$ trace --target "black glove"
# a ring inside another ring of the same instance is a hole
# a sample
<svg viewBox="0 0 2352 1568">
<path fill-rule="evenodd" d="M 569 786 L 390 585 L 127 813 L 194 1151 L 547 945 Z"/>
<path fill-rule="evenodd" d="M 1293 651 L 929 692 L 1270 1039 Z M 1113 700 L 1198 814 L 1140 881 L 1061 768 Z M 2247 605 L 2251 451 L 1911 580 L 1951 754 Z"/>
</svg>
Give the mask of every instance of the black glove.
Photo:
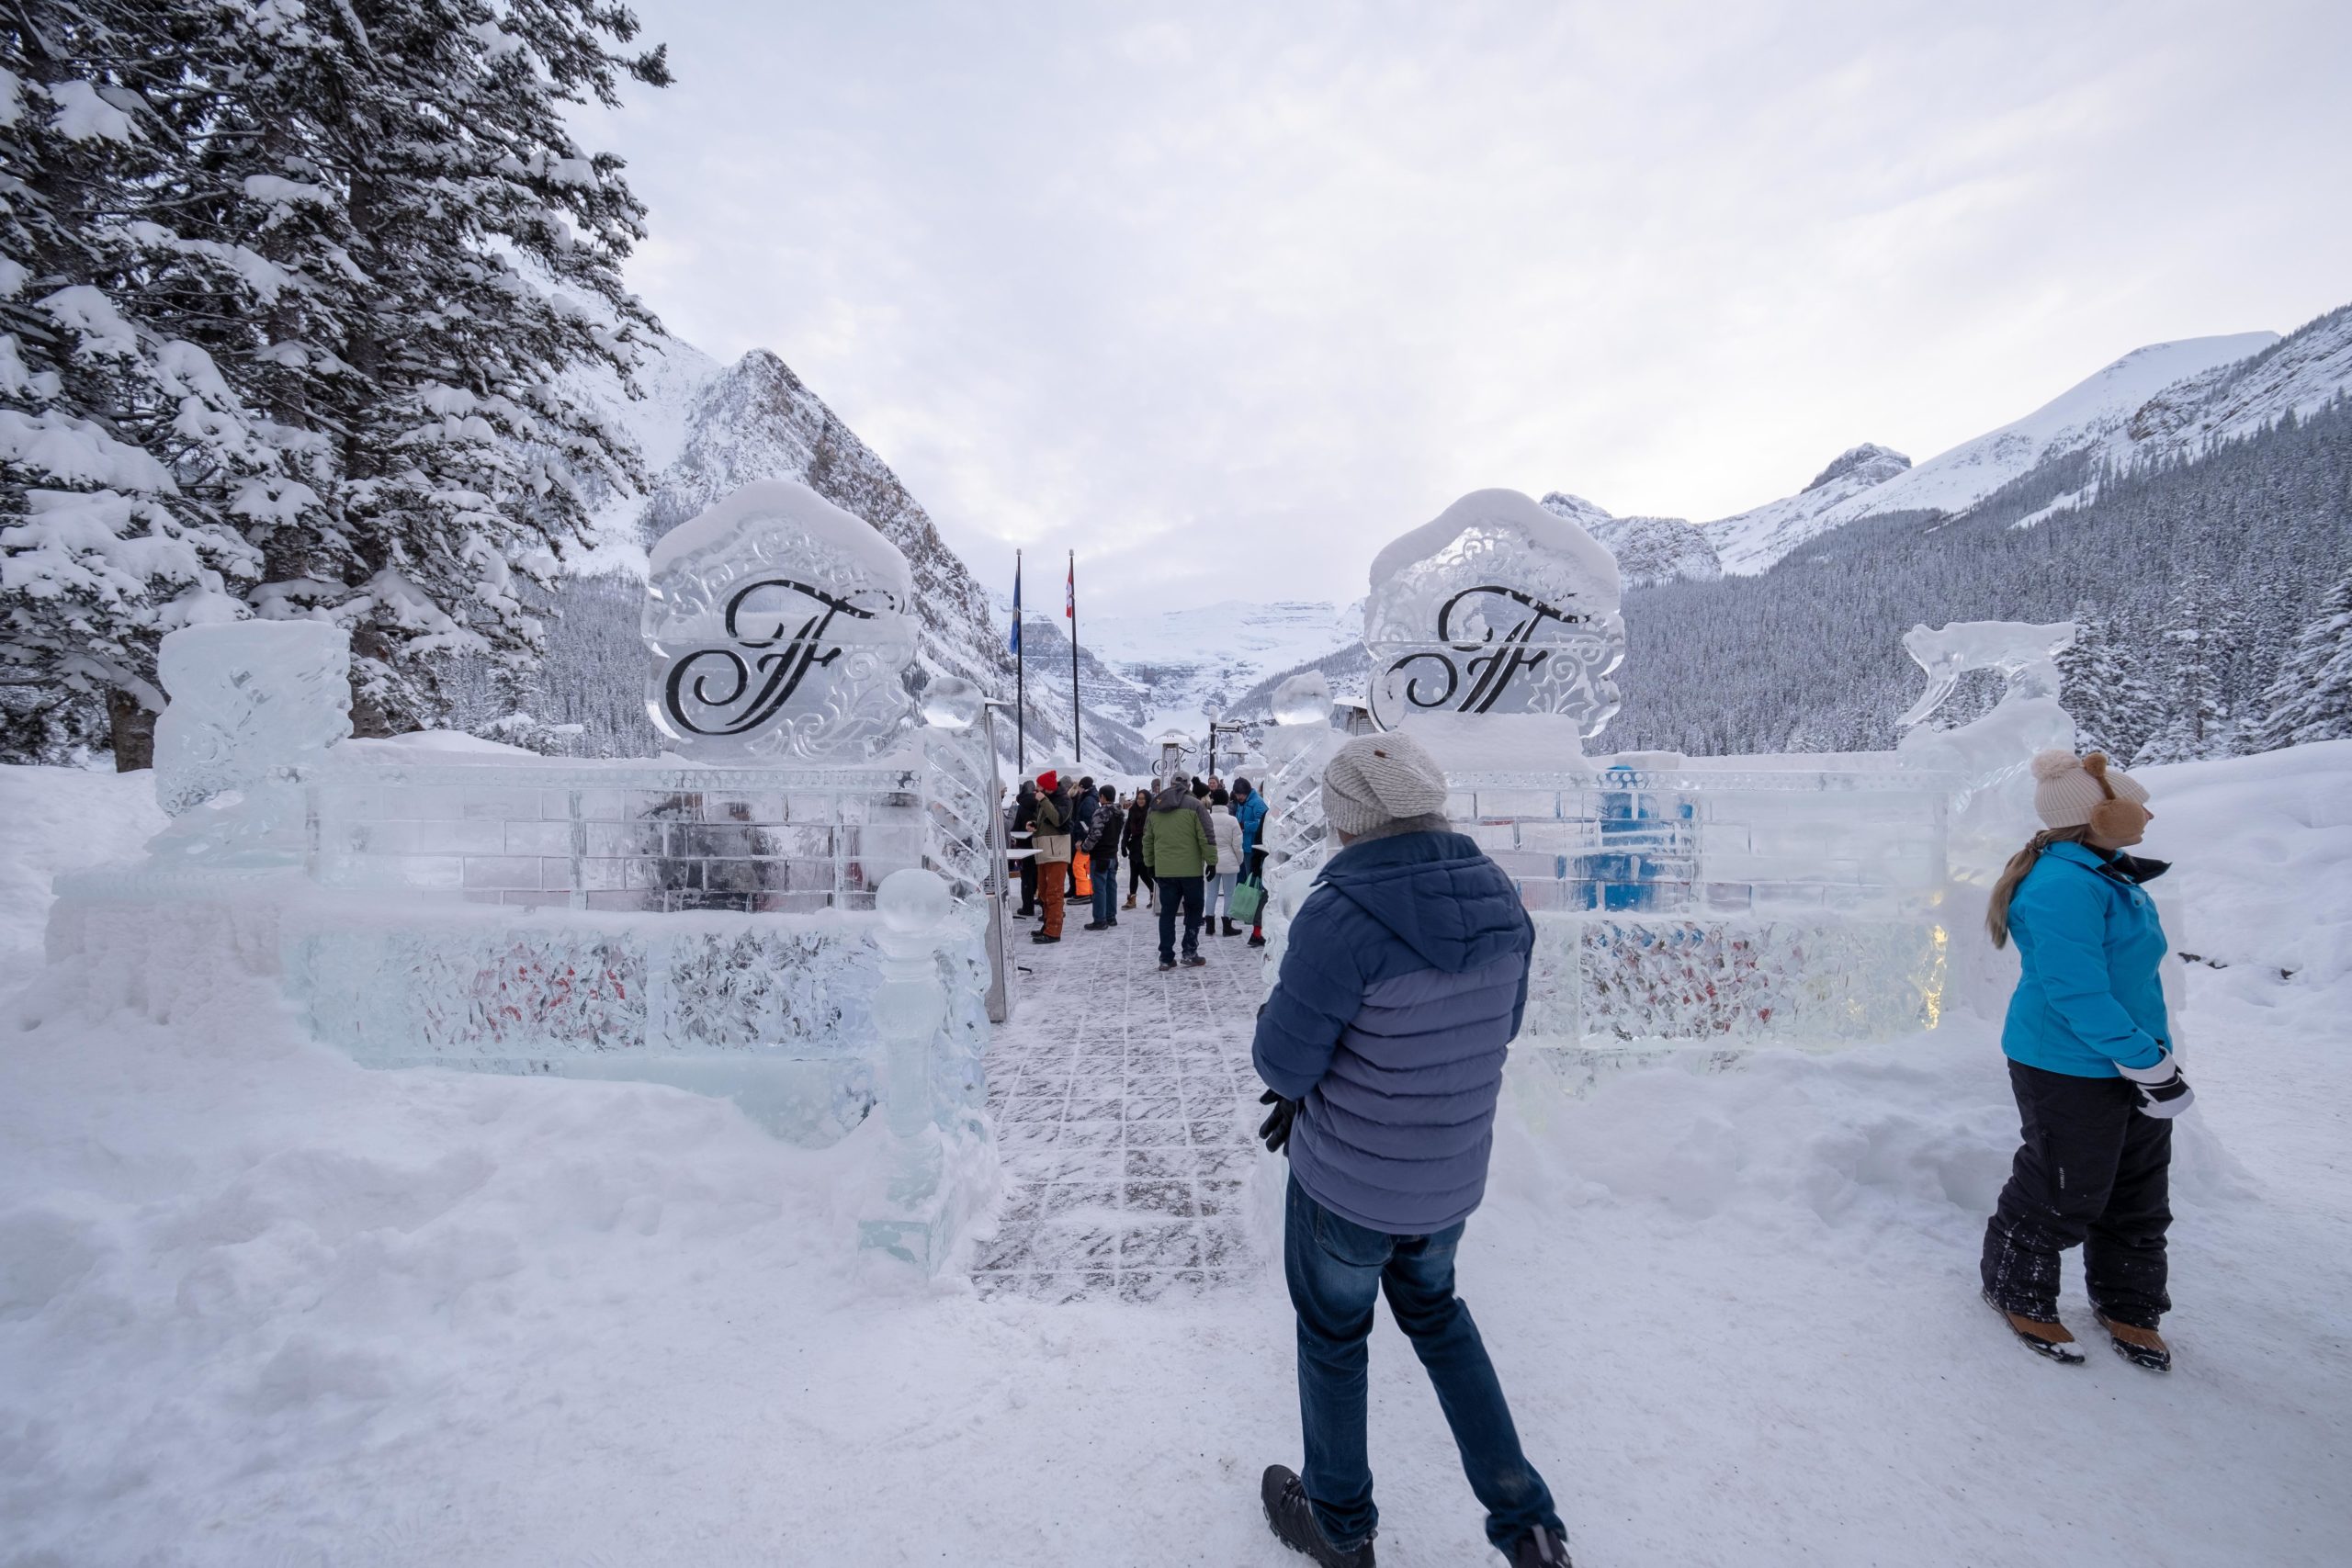
<svg viewBox="0 0 2352 1568">
<path fill-rule="evenodd" d="M 2120 1074 L 2133 1085 L 2139 1099 L 2138 1111 L 2159 1120 L 2176 1117 L 2193 1102 L 2193 1092 L 2180 1073 L 2171 1052 L 2166 1049 L 2156 1063 L 2146 1068 L 2132 1068 L 2117 1064 Z"/>
<path fill-rule="evenodd" d="M 1258 1130 L 1258 1136 L 1263 1139 L 1269 1153 L 1281 1153 L 1286 1145 L 1300 1104 L 1299 1100 L 1283 1098 L 1270 1089 L 1261 1097 L 1261 1103 L 1274 1107 Z"/>
</svg>

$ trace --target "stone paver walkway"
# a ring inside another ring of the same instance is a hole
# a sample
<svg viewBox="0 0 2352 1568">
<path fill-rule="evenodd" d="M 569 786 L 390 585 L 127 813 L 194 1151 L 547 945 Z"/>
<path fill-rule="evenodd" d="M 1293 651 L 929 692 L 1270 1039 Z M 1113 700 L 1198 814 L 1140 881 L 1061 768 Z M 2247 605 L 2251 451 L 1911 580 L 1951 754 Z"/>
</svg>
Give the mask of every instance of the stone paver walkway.
<svg viewBox="0 0 2352 1568">
<path fill-rule="evenodd" d="M 1262 956 L 1241 938 L 1201 937 L 1205 968 L 1157 971 L 1157 916 L 1141 907 L 1122 911 L 1115 930 L 1090 933 L 1071 918 L 1059 944 L 1032 944 L 1036 921 L 1015 922 L 1015 962 L 1024 966 L 1014 1020 L 997 1029 L 988 1061 L 989 1106 L 996 1118 L 1010 1190 L 999 1235 L 978 1250 L 974 1278 L 980 1293 L 1060 1302 L 1093 1299 L 1144 1301 L 1244 1282 L 1261 1264 L 1243 1216 L 1245 1178 L 1261 1151 L 1251 1135 L 1263 1112 L 1249 1054 Z"/>
</svg>

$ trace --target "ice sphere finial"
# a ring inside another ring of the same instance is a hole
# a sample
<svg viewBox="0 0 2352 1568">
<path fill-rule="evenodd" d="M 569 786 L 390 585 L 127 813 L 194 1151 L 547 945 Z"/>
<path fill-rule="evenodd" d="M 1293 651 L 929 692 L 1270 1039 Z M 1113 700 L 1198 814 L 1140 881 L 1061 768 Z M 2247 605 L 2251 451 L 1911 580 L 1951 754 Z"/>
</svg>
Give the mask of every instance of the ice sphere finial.
<svg viewBox="0 0 2352 1568">
<path fill-rule="evenodd" d="M 1308 725 L 1328 726 L 1330 718 L 1331 700 L 1328 680 L 1320 671 L 1308 671 L 1289 677 L 1277 687 L 1272 703 L 1272 714 L 1275 724 L 1285 726 Z"/>
<path fill-rule="evenodd" d="M 915 649 L 912 576 L 905 557 L 873 527 L 795 481 L 767 480 L 747 484 L 662 538 L 651 550 L 642 631 L 651 660 L 647 701 L 655 724 L 687 754 L 714 761 L 873 756 L 896 740 L 912 708 L 903 678 Z"/>
<path fill-rule="evenodd" d="M 984 700 L 980 688 L 969 680 L 953 676 L 935 679 L 926 687 L 922 701 L 922 713 L 925 723 L 932 728 L 948 730 L 967 730 L 979 718 Z"/>
<path fill-rule="evenodd" d="M 932 870 L 908 866 L 885 876 L 876 897 L 876 908 L 887 926 L 896 932 L 910 936 L 933 930 L 948 918 L 954 905 L 947 884 Z"/>
<path fill-rule="evenodd" d="M 175 817 L 228 790 L 246 791 L 322 754 L 349 735 L 349 637 L 344 629 L 320 621 L 247 621 L 186 626 L 164 637 L 159 649 L 158 672 L 170 701 L 154 727 L 154 772 L 159 804 Z"/>
<path fill-rule="evenodd" d="M 1611 675 L 1624 656 L 1620 574 L 1614 558 L 1581 528 L 1516 491 L 1488 489 L 1464 496 L 1433 521 L 1389 544 L 1373 564 L 1364 637 L 1373 662 L 1370 705 L 1381 727 L 1393 728 L 1410 714 L 1556 716 L 1571 719 L 1586 739 L 1599 734 L 1621 705 Z"/>
</svg>

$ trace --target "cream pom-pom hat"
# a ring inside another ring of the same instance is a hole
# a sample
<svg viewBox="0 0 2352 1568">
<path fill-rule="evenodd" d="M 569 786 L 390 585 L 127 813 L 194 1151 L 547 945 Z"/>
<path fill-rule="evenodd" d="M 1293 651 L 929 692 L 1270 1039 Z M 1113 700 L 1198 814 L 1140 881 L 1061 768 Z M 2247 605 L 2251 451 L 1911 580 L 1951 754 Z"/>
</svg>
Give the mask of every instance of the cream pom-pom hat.
<svg viewBox="0 0 2352 1568">
<path fill-rule="evenodd" d="M 2150 793 L 2128 774 L 2110 766 L 2104 753 L 2093 752 L 2080 758 L 2069 751 L 2052 749 L 2035 755 L 2030 767 L 2036 782 L 2035 807 L 2041 820 L 2050 829 L 2086 827 L 2102 838 L 2125 839 L 2143 822 L 2140 813 L 2109 810 L 2112 806 L 2144 807 Z"/>
</svg>

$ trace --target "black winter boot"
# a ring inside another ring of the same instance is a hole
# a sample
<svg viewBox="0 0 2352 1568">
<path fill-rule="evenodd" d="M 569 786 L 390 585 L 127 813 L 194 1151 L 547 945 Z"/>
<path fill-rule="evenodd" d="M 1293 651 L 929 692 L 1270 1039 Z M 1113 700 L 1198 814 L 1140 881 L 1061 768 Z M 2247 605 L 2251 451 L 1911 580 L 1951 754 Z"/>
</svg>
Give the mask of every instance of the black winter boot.
<svg viewBox="0 0 2352 1568">
<path fill-rule="evenodd" d="M 1270 1465 L 1261 1478 L 1261 1500 L 1270 1529 L 1282 1542 L 1325 1568 L 1374 1568 L 1374 1551 L 1369 1539 L 1351 1551 L 1343 1551 L 1332 1546 L 1323 1536 L 1299 1477 L 1284 1466 Z"/>
<path fill-rule="evenodd" d="M 1230 919 L 1224 919 L 1222 922 L 1221 936 L 1230 937 L 1242 934 L 1240 928 Z"/>
<path fill-rule="evenodd" d="M 1514 1543 L 1510 1555 L 1511 1568 L 1573 1568 L 1565 1540 L 1547 1527 L 1539 1527 Z"/>
</svg>

